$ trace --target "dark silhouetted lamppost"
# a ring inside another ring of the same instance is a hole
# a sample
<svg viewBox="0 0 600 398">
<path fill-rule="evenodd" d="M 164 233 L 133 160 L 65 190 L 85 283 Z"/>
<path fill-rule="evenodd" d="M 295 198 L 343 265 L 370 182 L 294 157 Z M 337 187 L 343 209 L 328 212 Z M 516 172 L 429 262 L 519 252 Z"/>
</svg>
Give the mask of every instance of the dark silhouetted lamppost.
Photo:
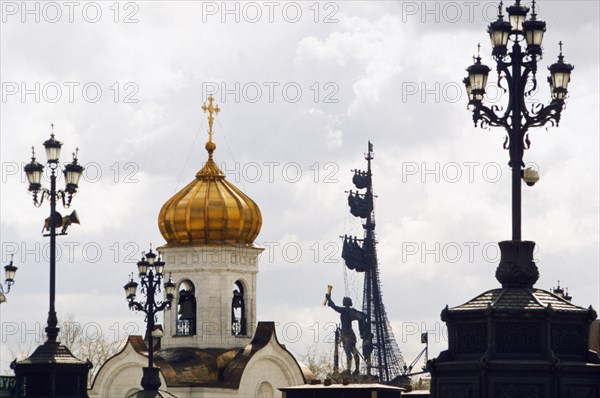
<svg viewBox="0 0 600 398">
<path fill-rule="evenodd" d="M 78 164 L 77 151 L 73 154 L 73 162 L 64 166 L 65 190 L 57 190 L 56 185 L 62 143 L 56 140 L 52 126 L 51 137 L 43 143 L 47 157 L 46 166 L 37 162 L 33 151 L 31 162 L 24 167 L 29 183 L 29 190 L 33 195 L 34 206 L 40 207 L 46 198 L 50 203 L 50 215 L 45 221 L 43 231 L 48 231 L 44 236 L 50 236 L 50 271 L 49 310 L 46 330 L 47 340 L 43 345 L 37 348 L 29 358 L 18 362 L 14 360 L 11 365 L 16 375 L 16 397 L 49 397 L 53 398 L 64 397 L 87 397 L 87 382 L 90 363 L 81 361 L 73 356 L 68 349 L 57 341 L 59 331 L 55 307 L 56 285 L 56 236 L 65 235 L 68 227 L 73 223 L 80 223 L 75 211 L 64 217 L 56 211 L 56 204 L 59 199 L 65 208 L 69 208 L 73 197 L 77 192 L 78 184 L 84 168 Z M 41 182 L 45 167 L 50 170 L 50 189 L 43 188 Z M 56 228 L 62 228 L 58 234 Z"/>
<path fill-rule="evenodd" d="M 66 235 L 66 229 L 71 223 L 79 223 L 76 211 L 69 216 L 64 217 L 56 211 L 56 200 L 61 200 L 64 208 L 69 208 L 73 197 L 77 191 L 79 180 L 84 169 L 78 162 L 77 156 L 78 148 L 73 155 L 73 162 L 65 166 L 63 171 L 66 182 L 65 190 L 56 190 L 57 173 L 62 143 L 55 139 L 53 130 L 50 138 L 44 142 L 47 158 L 47 166 L 50 170 L 50 189 L 43 188 L 40 181 L 45 167 L 36 161 L 34 150 L 32 146 L 32 158 L 30 163 L 25 166 L 25 170 L 29 183 L 29 190 L 33 195 L 34 206 L 40 207 L 47 198 L 50 202 L 50 216 L 46 219 L 43 231 L 49 231 L 44 236 L 50 236 L 50 291 L 48 321 L 46 331 L 49 342 L 56 342 L 59 330 L 57 326 L 57 317 L 55 309 L 55 301 L 56 247 L 56 228 L 62 228 L 59 235 Z"/>
<path fill-rule="evenodd" d="M 507 9 L 509 21 L 505 21 L 500 2 L 498 19 L 489 25 L 488 30 L 493 49 L 492 54 L 496 62 L 496 69 L 498 73 L 498 86 L 508 93 L 508 102 L 505 108 L 495 105 L 489 107 L 483 104 L 490 67 L 482 64 L 480 54 L 475 59 L 474 64 L 467 68 L 468 77 L 464 79 L 475 125 L 482 127 L 494 126 L 503 127 L 507 134 L 503 147 L 509 150 L 510 160 L 509 165 L 512 169 L 512 240 L 521 241 L 521 178 L 529 185 L 535 184 L 539 178 L 537 172 L 530 168 L 524 169 L 523 157 L 524 151 L 530 147 L 529 129 L 549 124 L 558 125 L 565 102 L 570 75 L 574 67 L 564 62 L 561 42 L 558 61 L 549 67 L 550 73 L 548 80 L 550 84 L 552 101 L 547 106 L 535 102 L 528 108 L 526 99 L 536 91 L 538 84 L 536 76 L 538 66 L 538 61 L 542 56 L 542 40 L 546 27 L 546 23 L 537 19 L 534 0 L 530 19 L 526 20 L 529 9 L 518 1 Z M 509 43 L 512 42 L 511 52 L 507 52 Z M 502 86 L 503 79 L 506 83 L 506 87 Z"/>
<path fill-rule="evenodd" d="M 13 255 L 11 255 L 11 260 L 9 264 L 5 266 L 5 274 L 6 292 L 5 292 L 2 284 L 0 282 L 0 304 L 5 303 L 7 300 L 5 294 L 9 294 L 11 287 L 14 283 L 15 274 L 18 268 L 13 265 Z"/>
<path fill-rule="evenodd" d="M 125 293 L 131 310 L 140 311 L 146 315 L 146 336 L 148 340 L 148 367 L 143 367 L 143 376 L 141 384 L 145 392 L 155 392 L 155 396 L 172 396 L 159 391 L 161 383 L 159 375 L 159 368 L 153 367 L 153 353 L 154 349 L 153 336 L 154 328 L 157 314 L 166 309 L 170 308 L 175 292 L 175 285 L 170 278 L 164 284 L 164 300 L 160 301 L 157 296 L 161 291 L 161 283 L 165 264 L 159 256 L 150 249 L 149 253 L 145 253 L 141 259 L 137 264 L 142 292 L 146 297 L 145 301 L 135 301 L 138 283 L 133 280 L 133 274 L 130 280 L 124 287 Z"/>
<path fill-rule="evenodd" d="M 521 239 L 521 178 L 528 185 L 534 185 L 539 178 L 537 171 L 524 167 L 523 154 L 530 147 L 529 129 L 549 124 L 558 125 L 567 95 L 567 89 L 573 67 L 565 63 L 561 46 L 558 61 L 549 67 L 550 75 L 551 102 L 547 105 L 526 103 L 538 86 L 536 76 L 546 24 L 536 18 L 535 0 L 528 20 L 529 9 L 516 0 L 515 4 L 507 8 L 508 21 L 504 20 L 501 3 L 498 19 L 490 24 L 488 29 L 497 70 L 499 87 L 509 94 L 506 108 L 484 105 L 486 84 L 490 68 L 482 64 L 480 55 L 468 69 L 469 76 L 465 81 L 475 124 L 483 127 L 492 126 L 504 127 L 507 134 L 504 146 L 509 152 L 512 171 L 512 240 L 499 242 L 501 257 L 495 275 L 502 287 L 486 291 L 463 304 L 442 310 L 441 317 L 447 326 L 448 348 L 427 363 L 431 378 L 431 397 L 436 398 L 487 397 L 532 397 L 559 398 L 571 396 L 597 397 L 600 390 L 600 357 L 589 349 L 590 324 L 598 317 L 594 309 L 577 306 L 565 297 L 561 288 L 549 292 L 534 286 L 539 277 L 539 271 L 533 257 L 535 242 Z M 567 267 L 577 259 L 566 257 L 564 262 Z M 511 40 L 511 51 L 507 46 Z"/>
</svg>

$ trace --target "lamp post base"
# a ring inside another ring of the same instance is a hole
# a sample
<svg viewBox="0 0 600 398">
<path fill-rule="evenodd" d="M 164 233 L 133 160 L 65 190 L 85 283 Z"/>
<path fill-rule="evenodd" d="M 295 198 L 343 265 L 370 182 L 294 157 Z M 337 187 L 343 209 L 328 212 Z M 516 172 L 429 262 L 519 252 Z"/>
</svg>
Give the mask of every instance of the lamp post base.
<svg viewBox="0 0 600 398">
<path fill-rule="evenodd" d="M 513 287 L 518 288 L 532 288 L 539 277 L 539 272 L 533 258 L 533 254 L 536 242 L 511 240 L 499 242 L 501 257 L 500 263 L 496 271 L 496 278 L 502 285 L 505 288 Z"/>
<path fill-rule="evenodd" d="M 158 391 L 161 385 L 159 374 L 159 368 L 153 367 L 152 368 L 148 367 L 143 367 L 143 376 L 141 381 L 141 385 L 145 391 Z"/>
</svg>

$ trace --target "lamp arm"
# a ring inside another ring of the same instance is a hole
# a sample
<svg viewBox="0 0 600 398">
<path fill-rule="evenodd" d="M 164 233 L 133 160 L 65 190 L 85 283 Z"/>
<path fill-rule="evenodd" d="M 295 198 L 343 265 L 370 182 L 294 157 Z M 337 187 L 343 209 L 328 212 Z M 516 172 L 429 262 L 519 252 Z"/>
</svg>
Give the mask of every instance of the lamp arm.
<svg viewBox="0 0 600 398">
<path fill-rule="evenodd" d="M 535 93 L 538 87 L 537 76 L 536 78 L 537 70 L 537 62 L 536 58 L 532 58 L 531 60 L 523 63 L 524 69 L 520 80 L 526 83 L 522 85 L 523 91 L 523 97 L 528 97 Z M 530 76 L 533 83 L 532 89 L 525 91 L 525 87 L 528 80 Z M 524 106 L 523 109 L 527 109 Z"/>
<path fill-rule="evenodd" d="M 33 202 L 35 207 L 40 207 L 43 203 L 45 198 L 50 198 L 50 192 L 47 188 L 42 188 L 40 191 L 36 192 L 33 193 Z M 40 193 L 40 198 L 38 201 L 38 192 Z"/>
<path fill-rule="evenodd" d="M 144 306 L 140 303 L 132 300 L 133 301 L 129 301 L 129 307 L 131 310 L 140 311 L 145 313 L 146 311 Z"/>
<path fill-rule="evenodd" d="M 499 88 L 505 93 L 509 90 L 502 86 L 502 79 L 506 79 L 509 89 L 512 85 L 512 78 L 509 67 L 512 66 L 512 62 L 505 62 L 501 60 L 497 60 L 497 64 L 496 69 L 498 77 L 497 83 Z M 507 108 L 510 109 L 510 106 Z"/>
<path fill-rule="evenodd" d="M 508 129 L 508 112 L 505 112 L 503 116 L 500 116 L 496 113 L 502 111 L 502 108 L 494 104 L 491 108 L 479 103 L 474 106 L 475 107 L 473 111 L 473 120 L 476 127 L 486 128 L 489 126 L 504 127 Z"/>
<path fill-rule="evenodd" d="M 163 311 L 172 304 L 170 300 L 165 300 L 167 301 L 160 302 L 162 303 L 156 306 L 155 312 L 159 312 Z"/>
<path fill-rule="evenodd" d="M 534 127 L 541 127 L 549 123 L 553 127 L 559 125 L 561 116 L 561 113 L 565 106 L 564 101 L 560 100 L 554 100 L 548 105 L 536 104 L 532 105 L 531 113 L 525 115 L 525 128 Z"/>
<path fill-rule="evenodd" d="M 66 209 L 70 208 L 71 203 L 72 201 L 73 195 L 72 193 L 68 193 L 63 190 L 58 190 L 56 193 L 58 199 L 61 199 L 63 207 Z"/>
<path fill-rule="evenodd" d="M 149 289 L 149 280 L 147 277 L 144 277 L 140 278 L 140 291 L 145 294 L 148 295 Z"/>
</svg>

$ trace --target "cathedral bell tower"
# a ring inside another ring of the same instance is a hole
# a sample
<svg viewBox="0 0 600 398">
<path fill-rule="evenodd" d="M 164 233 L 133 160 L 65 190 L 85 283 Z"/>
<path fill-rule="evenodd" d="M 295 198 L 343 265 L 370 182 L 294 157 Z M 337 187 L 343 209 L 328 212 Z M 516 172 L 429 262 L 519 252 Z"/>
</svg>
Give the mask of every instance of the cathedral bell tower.
<svg viewBox="0 0 600 398">
<path fill-rule="evenodd" d="M 218 106 L 213 105 L 214 100 L 211 96 L 202 108 L 208 114 L 209 130 L 209 139 L 205 146 L 209 158 L 192 181 L 163 205 L 158 218 L 159 230 L 167 242 L 160 250 L 177 287 L 171 310 L 165 312 L 163 329 L 162 348 L 178 347 L 223 348 L 245 347 L 250 341 L 256 324 L 256 278 L 258 270 L 258 257 L 262 250 L 253 244 L 261 229 L 262 221 L 260 210 L 256 203 L 228 181 L 213 159 L 216 146 L 213 140 L 213 121 L 220 110 Z"/>
</svg>

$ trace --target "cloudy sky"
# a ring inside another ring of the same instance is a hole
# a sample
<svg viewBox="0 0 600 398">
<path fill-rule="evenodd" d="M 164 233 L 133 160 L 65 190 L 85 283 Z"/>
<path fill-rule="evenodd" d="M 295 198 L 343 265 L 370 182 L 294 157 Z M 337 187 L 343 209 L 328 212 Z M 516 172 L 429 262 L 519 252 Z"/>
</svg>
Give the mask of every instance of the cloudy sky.
<svg viewBox="0 0 600 398">
<path fill-rule="evenodd" d="M 264 224 L 255 244 L 267 248 L 259 263 L 258 319 L 278 321 L 280 338 L 294 353 L 303 354 L 316 340 L 324 351 L 337 314 L 321 305 L 327 283 L 333 285 L 334 300 L 347 294 L 360 304 L 361 278 L 346 272 L 340 258 L 340 234 L 361 234 L 360 222 L 348 215 L 345 190 L 351 189 L 351 169 L 363 167 L 367 140 L 373 141 L 377 228 L 384 301 L 401 350 L 409 363 L 421 349 L 419 333 L 429 331 L 432 357 L 448 346 L 439 312 L 499 285 L 493 276 L 499 259 L 495 242 L 510 239 L 510 176 L 507 152 L 502 149 L 504 131 L 474 129 L 461 82 L 480 42 L 485 63 L 492 65 L 486 27 L 495 16 L 495 2 L 237 2 L 163 1 L 40 3 L 2 1 L 1 48 L 1 262 L 6 265 L 12 252 L 19 270 L 7 304 L 1 306 L 0 374 L 10 373 L 11 347 L 33 339 L 46 320 L 48 289 L 47 241 L 40 232 L 49 207 L 33 208 L 22 169 L 34 144 L 43 162 L 42 144 L 54 123 L 57 138 L 64 142 L 62 159 L 66 161 L 77 146 L 86 171 L 73 205 L 83 222 L 60 239 L 57 308 L 59 315 L 70 314 L 94 331 L 118 338 L 132 331 L 131 321 L 141 329 L 143 316 L 129 311 L 121 290 L 142 249 L 164 243 L 157 226 L 157 215 L 164 202 L 189 182 L 205 160 L 206 120 L 200 106 L 211 92 L 222 109 L 216 123 L 216 159 L 232 181 L 260 205 Z M 540 86 L 529 102 L 548 102 L 547 67 L 556 60 L 560 39 L 568 62 L 575 64 L 568 103 L 559 128 L 539 128 L 531 132 L 532 145 L 524 161 L 537 167 L 542 177 L 537 186 L 523 188 L 523 238 L 538 242 L 536 256 L 541 274 L 537 287 L 548 289 L 560 280 L 578 305 L 600 308 L 599 229 L 599 2 L 591 1 L 539 1 L 539 17 L 548 23 L 538 75 Z M 506 99 L 492 86 L 489 101 L 502 105 Z"/>
</svg>

